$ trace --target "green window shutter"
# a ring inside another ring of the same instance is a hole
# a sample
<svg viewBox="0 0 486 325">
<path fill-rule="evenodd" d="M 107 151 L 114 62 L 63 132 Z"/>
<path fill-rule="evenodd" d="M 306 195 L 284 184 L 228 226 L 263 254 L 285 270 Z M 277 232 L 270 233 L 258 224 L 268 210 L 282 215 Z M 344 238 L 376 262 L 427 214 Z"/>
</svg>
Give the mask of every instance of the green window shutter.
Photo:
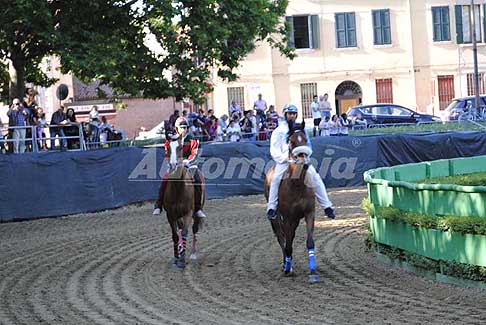
<svg viewBox="0 0 486 325">
<path fill-rule="evenodd" d="M 383 34 L 382 32 L 383 38 L 383 44 L 391 44 L 391 30 L 390 17 L 390 13 L 389 9 L 386 9 L 382 11 L 382 22 Z"/>
<path fill-rule="evenodd" d="M 374 40 L 374 44 L 377 45 L 381 44 L 381 31 L 380 24 L 381 22 L 379 12 L 378 10 L 373 10 L 372 12 L 373 32 Z"/>
<path fill-rule="evenodd" d="M 294 35 L 293 18 L 292 16 L 286 16 L 286 20 L 287 34 L 287 45 L 290 47 L 295 47 Z"/>
<path fill-rule="evenodd" d="M 441 17 L 440 16 L 440 7 L 432 7 L 432 11 L 433 31 L 433 41 L 438 41 L 442 40 L 441 34 L 440 21 Z"/>
<path fill-rule="evenodd" d="M 455 5 L 455 11 L 456 31 L 456 38 L 457 44 L 462 44 L 464 43 L 463 39 L 462 22 L 462 6 L 460 5 Z"/>
<path fill-rule="evenodd" d="M 450 41 L 450 24 L 449 11 L 449 7 L 442 7 L 441 19 L 442 27 L 442 40 L 445 41 Z"/>
<path fill-rule="evenodd" d="M 483 4 L 483 29 L 484 43 L 486 43 L 486 4 Z"/>
<path fill-rule="evenodd" d="M 341 48 L 346 47 L 346 31 L 345 14 L 343 13 L 337 13 L 335 14 L 336 34 L 336 46 L 337 48 Z"/>
<path fill-rule="evenodd" d="M 346 13 L 346 46 L 349 47 L 355 47 L 357 46 L 356 37 L 356 27 L 355 14 L 354 12 L 352 13 Z"/>
<path fill-rule="evenodd" d="M 320 35 L 319 20 L 319 16 L 317 15 L 311 15 L 310 17 L 312 36 L 312 48 L 316 49 L 319 48 L 320 48 Z"/>
</svg>

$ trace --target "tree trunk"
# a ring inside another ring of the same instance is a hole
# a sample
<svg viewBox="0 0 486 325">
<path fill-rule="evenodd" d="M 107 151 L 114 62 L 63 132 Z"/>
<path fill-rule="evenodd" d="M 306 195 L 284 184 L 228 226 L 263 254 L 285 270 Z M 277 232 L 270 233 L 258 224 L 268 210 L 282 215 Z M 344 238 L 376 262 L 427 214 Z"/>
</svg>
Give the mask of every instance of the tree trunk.
<svg viewBox="0 0 486 325">
<path fill-rule="evenodd" d="M 25 78 L 25 61 L 21 58 L 16 57 L 12 55 L 13 57 L 9 62 L 10 85 L 9 86 L 9 95 L 10 103 L 15 97 L 22 101 L 25 91 L 24 76 Z"/>
</svg>

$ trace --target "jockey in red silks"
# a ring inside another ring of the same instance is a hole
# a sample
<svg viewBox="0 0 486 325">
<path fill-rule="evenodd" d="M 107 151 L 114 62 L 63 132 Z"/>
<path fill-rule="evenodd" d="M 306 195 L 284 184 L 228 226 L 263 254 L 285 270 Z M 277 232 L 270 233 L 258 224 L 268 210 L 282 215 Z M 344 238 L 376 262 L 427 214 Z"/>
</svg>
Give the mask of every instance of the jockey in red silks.
<svg viewBox="0 0 486 325">
<path fill-rule="evenodd" d="M 183 146 L 182 153 L 184 161 L 183 160 L 185 166 L 190 168 L 191 174 L 193 176 L 195 200 L 195 216 L 201 218 L 205 218 L 206 216 L 202 210 L 202 180 L 200 172 L 196 166 L 198 156 L 199 146 L 199 140 L 195 139 L 192 135 L 188 134 L 189 122 L 183 117 L 179 117 L 175 123 L 175 128 L 176 134 L 183 139 Z M 155 204 L 153 214 L 157 215 L 161 213 L 163 202 L 163 197 L 169 174 L 167 173 L 162 180 L 158 199 Z M 166 155 L 168 158 L 170 147 L 170 139 L 166 139 L 164 146 Z"/>
</svg>

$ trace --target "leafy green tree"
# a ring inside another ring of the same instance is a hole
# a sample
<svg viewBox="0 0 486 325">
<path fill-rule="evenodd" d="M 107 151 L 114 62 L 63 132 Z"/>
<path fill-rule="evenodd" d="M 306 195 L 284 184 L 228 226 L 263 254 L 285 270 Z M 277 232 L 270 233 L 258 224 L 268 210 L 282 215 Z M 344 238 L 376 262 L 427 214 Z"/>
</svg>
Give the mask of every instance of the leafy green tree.
<svg viewBox="0 0 486 325">
<path fill-rule="evenodd" d="M 59 56 L 62 73 L 71 73 L 86 82 L 96 79 L 109 86 L 118 94 L 127 94 L 149 98 L 162 98 L 173 96 L 179 99 L 189 97 L 197 102 L 202 100 L 206 91 L 211 91 L 211 85 L 206 82 L 214 69 L 223 80 L 236 80 L 234 71 L 245 56 L 254 49 L 257 42 L 266 41 L 290 59 L 294 55 L 292 49 L 287 47 L 286 30 L 282 21 L 288 0 L 140 0 L 136 1 L 112 0 L 83 0 L 73 1 L 51 0 L 9 0 L 0 13 L 0 61 L 7 62 L 8 65 L 0 65 L 0 90 L 4 96 L 9 88 L 9 98 L 17 97 L 23 94 L 25 81 L 48 87 L 55 81 L 41 71 L 41 61 L 49 55 Z M 6 73 L 10 65 L 10 74 Z"/>
</svg>

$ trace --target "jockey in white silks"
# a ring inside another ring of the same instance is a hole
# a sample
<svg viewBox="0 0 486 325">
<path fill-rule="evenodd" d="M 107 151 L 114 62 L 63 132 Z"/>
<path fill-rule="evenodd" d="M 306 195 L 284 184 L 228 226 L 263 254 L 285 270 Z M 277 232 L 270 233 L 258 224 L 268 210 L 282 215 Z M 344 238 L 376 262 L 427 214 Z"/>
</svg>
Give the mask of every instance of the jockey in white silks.
<svg viewBox="0 0 486 325">
<path fill-rule="evenodd" d="M 283 112 L 285 121 L 281 122 L 277 128 L 272 133 L 270 143 L 270 153 L 273 159 L 276 163 L 273 177 L 271 181 L 267 209 L 267 217 L 271 220 L 277 218 L 278 195 L 278 191 L 281 180 L 288 167 L 289 159 L 289 148 L 288 144 L 289 130 L 294 127 L 295 121 L 297 117 L 297 107 L 291 104 L 284 106 Z M 307 172 L 306 181 L 306 185 L 313 188 L 318 202 L 324 210 L 327 217 L 335 220 L 335 214 L 331 202 L 328 197 L 324 183 L 312 164 L 310 164 Z M 308 145 L 310 145 L 310 139 L 308 136 Z M 309 157 L 311 153 L 311 149 L 309 147 Z"/>
</svg>

